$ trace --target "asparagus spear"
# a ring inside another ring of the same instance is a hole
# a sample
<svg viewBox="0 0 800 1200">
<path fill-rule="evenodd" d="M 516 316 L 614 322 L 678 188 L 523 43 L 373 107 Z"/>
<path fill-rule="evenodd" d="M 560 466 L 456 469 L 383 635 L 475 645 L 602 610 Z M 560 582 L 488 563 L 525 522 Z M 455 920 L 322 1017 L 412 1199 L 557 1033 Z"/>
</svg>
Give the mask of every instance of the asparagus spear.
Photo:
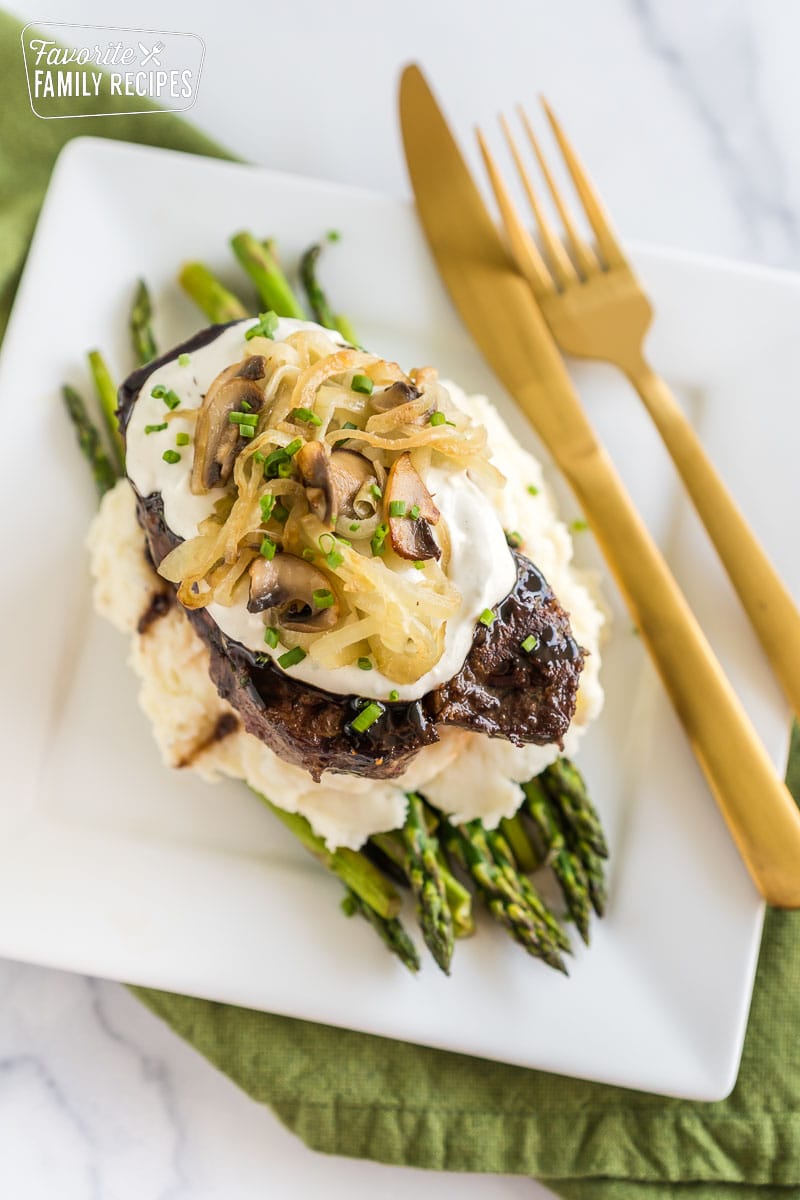
<svg viewBox="0 0 800 1200">
<path fill-rule="evenodd" d="M 63 385 L 62 394 L 70 418 L 76 431 L 79 447 L 89 463 L 97 491 L 100 498 L 115 485 L 118 476 L 114 466 L 103 447 L 99 432 L 90 417 L 83 399 L 75 389 L 68 385 Z"/>
<path fill-rule="evenodd" d="M 382 918 L 387 920 L 397 916 L 401 906 L 400 896 L 376 867 L 362 854 L 344 847 L 331 852 L 320 837 L 314 833 L 308 821 L 299 814 L 286 812 L 276 806 L 260 793 L 251 788 L 261 802 L 296 836 L 303 846 L 325 866 L 332 871 L 371 908 Z"/>
<path fill-rule="evenodd" d="M 152 306 L 149 291 L 144 280 L 140 279 L 137 285 L 130 314 L 129 327 L 134 351 L 138 364 L 146 364 L 157 356 L 157 350 L 151 326 Z"/>
<path fill-rule="evenodd" d="M 533 884 L 520 869 L 520 864 L 510 844 L 500 830 L 486 830 L 486 838 L 493 856 L 498 865 L 509 872 L 513 872 L 515 882 L 519 887 L 521 894 L 558 948 L 571 953 L 571 945 L 569 939 L 556 918 L 546 904 Z"/>
<path fill-rule="evenodd" d="M 274 311 L 280 316 L 304 319 L 306 314 L 296 297 L 269 242 L 256 240 L 249 232 L 243 231 L 232 237 L 230 243 L 236 257 L 255 285 L 263 308 Z"/>
<path fill-rule="evenodd" d="M 92 350 L 87 356 L 102 414 L 112 446 L 113 455 L 119 474 L 124 474 L 125 466 L 125 451 L 116 415 L 117 401 L 117 392 L 106 363 L 99 350 Z"/>
<path fill-rule="evenodd" d="M 438 870 L 444 882 L 446 897 L 452 915 L 455 938 L 471 937 L 475 930 L 471 894 L 452 873 L 440 845 L 437 850 Z M 409 869 L 408 856 L 402 835 L 397 832 L 374 834 L 369 841 L 398 868 L 402 870 L 407 881 Z"/>
<path fill-rule="evenodd" d="M 566 973 L 566 969 L 557 947 L 543 924 L 530 907 L 523 894 L 518 873 L 498 866 L 493 857 L 480 821 L 474 821 L 462 827 L 452 827 L 451 846 L 461 857 L 467 870 L 477 886 L 493 916 L 508 929 L 510 935 L 532 955 L 541 958 Z"/>
<path fill-rule="evenodd" d="M 521 816 L 518 812 L 511 818 L 503 818 L 500 823 L 500 828 L 508 843 L 513 853 L 513 856 L 521 871 L 531 874 L 540 865 L 523 824 Z"/>
<path fill-rule="evenodd" d="M 401 922 L 396 917 L 388 918 L 382 917 L 353 890 L 349 887 L 341 904 L 343 912 L 349 917 L 358 913 L 370 922 L 391 952 L 397 955 L 408 969 L 415 973 L 419 970 L 421 964 L 417 951 Z"/>
<path fill-rule="evenodd" d="M 409 792 L 407 815 L 402 836 L 407 850 L 409 879 L 417 900 L 419 921 L 425 942 L 439 967 L 445 974 L 449 974 L 454 945 L 453 917 L 448 903 L 444 881 L 440 868 L 437 839 L 428 832 L 423 802 L 420 796 Z"/>
<path fill-rule="evenodd" d="M 563 757 L 558 759 L 541 774 L 542 782 L 565 822 L 574 832 L 577 839 L 586 844 L 601 858 L 608 858 L 608 849 L 598 816 L 589 798 L 585 783 L 579 771 L 569 759 Z"/>
<path fill-rule="evenodd" d="M 240 300 L 222 284 L 202 262 L 189 262 L 182 267 L 178 277 L 179 284 L 206 316 L 212 324 L 221 324 L 245 318 L 250 315 Z"/>
<path fill-rule="evenodd" d="M 547 861 L 556 876 L 568 910 L 583 940 L 588 944 L 590 900 L 588 882 L 584 868 L 578 856 L 568 847 L 557 814 L 539 777 L 522 786 L 526 796 L 527 809 L 534 821 L 547 854 Z"/>
<path fill-rule="evenodd" d="M 321 243 L 317 243 L 308 248 L 301 258 L 300 267 L 300 275 L 307 297 L 309 305 L 316 321 L 327 328 L 338 330 L 347 341 L 354 345 L 358 345 L 357 335 L 348 318 L 341 314 L 335 314 L 332 309 L 317 276 L 318 262 L 322 249 Z"/>
</svg>

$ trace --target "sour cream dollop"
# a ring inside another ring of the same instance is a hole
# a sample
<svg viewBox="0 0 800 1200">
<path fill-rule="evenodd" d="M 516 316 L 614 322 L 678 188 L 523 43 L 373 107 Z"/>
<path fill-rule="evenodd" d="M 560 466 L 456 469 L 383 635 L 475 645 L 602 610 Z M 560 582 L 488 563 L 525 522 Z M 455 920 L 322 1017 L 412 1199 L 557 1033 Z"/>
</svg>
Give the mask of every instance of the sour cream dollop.
<svg viewBox="0 0 800 1200">
<path fill-rule="evenodd" d="M 516 579 L 515 567 L 496 508 L 462 469 L 436 466 L 424 473 L 424 480 L 448 528 L 451 551 L 446 575 L 461 595 L 460 607 L 446 622 L 444 651 L 435 666 L 412 684 L 398 685 L 379 670 L 363 671 L 354 666 L 325 670 L 308 657 L 286 671 L 295 679 L 336 694 L 356 694 L 373 699 L 385 699 L 395 691 L 399 700 L 415 700 L 458 674 L 470 650 L 479 614 L 495 606 L 510 592 Z M 224 493 L 219 488 L 198 496 L 190 490 L 193 442 L 176 450 L 180 460 L 166 463 L 163 451 L 176 448 L 176 434 L 193 435 L 193 422 L 174 417 L 166 430 L 146 433 L 144 428 L 164 423 L 164 400 L 150 394 L 161 387 L 178 395 L 183 409 L 198 409 L 211 382 L 225 367 L 241 359 L 249 348 L 243 333 L 256 322 L 249 319 L 226 328 L 213 340 L 193 352 L 183 364 L 177 356 L 149 376 L 132 410 L 127 431 L 127 472 L 141 497 L 160 492 L 167 526 L 182 540 L 197 536 L 199 524 L 213 512 L 215 503 Z M 256 653 L 278 658 L 286 648 L 279 646 L 273 649 L 264 643 L 264 615 L 249 613 L 244 602 L 228 606 L 212 603 L 206 610 L 227 637 Z M 322 328 L 312 323 L 281 317 L 274 338 L 279 341 L 300 330 Z M 345 344 L 335 332 L 324 330 L 335 341 Z M 419 576 L 409 562 L 408 579 Z"/>
</svg>

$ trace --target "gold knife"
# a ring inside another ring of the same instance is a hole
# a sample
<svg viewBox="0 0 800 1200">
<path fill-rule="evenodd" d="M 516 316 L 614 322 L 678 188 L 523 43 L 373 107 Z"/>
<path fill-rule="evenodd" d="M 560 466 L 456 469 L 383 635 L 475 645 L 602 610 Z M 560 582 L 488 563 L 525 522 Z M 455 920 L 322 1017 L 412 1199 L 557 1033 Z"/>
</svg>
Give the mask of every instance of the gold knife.
<svg viewBox="0 0 800 1200">
<path fill-rule="evenodd" d="M 400 116 L 406 156 L 420 218 L 441 275 L 468 330 L 496 374 L 526 414 L 573 489 L 632 614 L 755 885 L 768 902 L 779 907 L 800 908 L 800 811 L 778 775 L 665 561 L 643 523 L 611 461 L 592 428 L 527 284 L 513 265 L 423 75 L 411 65 L 403 73 L 400 89 Z"/>
</svg>

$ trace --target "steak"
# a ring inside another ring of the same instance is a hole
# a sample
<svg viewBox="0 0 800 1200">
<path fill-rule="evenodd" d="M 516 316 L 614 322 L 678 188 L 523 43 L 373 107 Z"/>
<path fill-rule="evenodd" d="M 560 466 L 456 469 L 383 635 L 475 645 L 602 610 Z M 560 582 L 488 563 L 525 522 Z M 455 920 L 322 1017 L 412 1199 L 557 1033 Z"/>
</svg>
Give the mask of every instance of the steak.
<svg viewBox="0 0 800 1200">
<path fill-rule="evenodd" d="M 360 697 L 327 692 L 287 675 L 266 655 L 257 654 L 228 638 L 204 609 L 184 611 L 210 652 L 210 675 L 220 694 L 239 712 L 244 727 L 285 760 L 307 769 L 317 781 L 325 770 L 386 779 L 401 774 L 421 748 L 439 740 L 438 727 L 451 725 L 521 745 L 561 743 L 573 716 L 584 653 L 572 636 L 567 616 L 541 573 L 528 558 L 514 551 L 517 576 L 512 590 L 495 608 L 492 626 L 477 623 L 472 647 L 458 674 L 416 701 L 384 702 L 382 717 L 361 733 L 351 727 L 364 702 Z M 181 541 L 165 524 L 161 495 L 137 495 L 137 511 L 155 567 Z M 136 371 L 120 388 L 119 424 L 124 432 L 133 404 L 149 374 L 162 364 L 211 341 L 224 327 L 218 326 L 205 330 L 160 359 Z"/>
</svg>

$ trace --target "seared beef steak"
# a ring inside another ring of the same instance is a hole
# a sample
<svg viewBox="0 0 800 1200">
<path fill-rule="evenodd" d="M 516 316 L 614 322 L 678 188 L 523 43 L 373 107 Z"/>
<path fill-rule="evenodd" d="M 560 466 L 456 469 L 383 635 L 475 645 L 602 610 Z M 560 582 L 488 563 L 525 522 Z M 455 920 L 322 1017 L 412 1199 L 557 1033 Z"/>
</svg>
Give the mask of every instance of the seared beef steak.
<svg viewBox="0 0 800 1200">
<path fill-rule="evenodd" d="M 385 779 L 399 775 L 422 747 L 438 740 L 437 727 L 449 724 L 523 744 L 560 743 L 573 716 L 584 654 L 571 635 L 568 619 L 543 577 L 529 560 L 515 552 L 517 575 L 513 591 L 494 608 L 496 619 L 490 627 L 477 624 L 471 651 L 456 676 L 416 701 L 384 703 L 382 717 L 361 734 L 351 728 L 362 702 L 357 696 L 330 693 L 293 678 L 264 655 L 257 655 L 228 638 L 204 609 L 187 611 L 187 616 L 210 651 L 210 674 L 221 695 L 240 713 L 244 727 L 286 760 L 309 770 L 317 780 L 326 769 Z M 165 524 L 161 496 L 137 496 L 138 512 L 155 566 L 181 541 Z M 163 363 L 202 346 L 220 333 L 219 325 L 200 334 L 134 373 L 120 389 L 120 424 L 124 431 L 133 405 L 148 376 Z"/>
</svg>

